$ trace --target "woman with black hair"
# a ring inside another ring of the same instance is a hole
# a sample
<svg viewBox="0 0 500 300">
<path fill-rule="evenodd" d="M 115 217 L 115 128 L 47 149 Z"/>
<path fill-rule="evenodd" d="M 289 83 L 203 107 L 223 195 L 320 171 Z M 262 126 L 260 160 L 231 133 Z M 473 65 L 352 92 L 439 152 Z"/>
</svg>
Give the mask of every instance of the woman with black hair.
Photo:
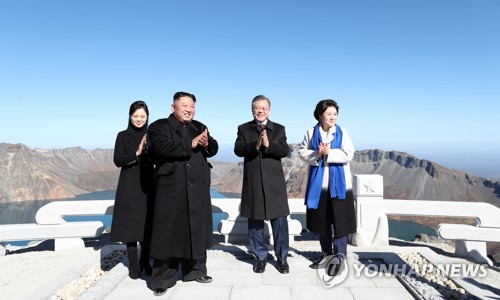
<svg viewBox="0 0 500 300">
<path fill-rule="evenodd" d="M 350 137 L 344 128 L 337 124 L 339 106 L 334 100 L 326 99 L 318 102 L 314 111 L 314 116 L 318 123 L 306 132 L 303 142 L 299 146 L 299 155 L 309 166 L 308 178 L 305 195 L 307 226 L 309 230 L 319 235 L 319 239 L 322 253 L 320 258 L 309 266 L 314 269 L 324 266 L 325 258 L 332 255 L 337 256 L 339 261 L 345 262 L 347 251 L 348 235 L 356 232 L 356 222 L 355 209 L 352 190 L 352 178 L 350 168 L 350 162 L 353 158 L 355 150 Z"/>
<path fill-rule="evenodd" d="M 149 259 L 149 247 L 152 219 L 154 166 L 148 156 L 147 149 L 147 135 L 149 111 L 145 101 L 136 101 L 130 105 L 128 125 L 127 129 L 117 134 L 114 151 L 114 162 L 116 166 L 121 168 L 116 194 L 111 229 L 111 241 L 126 243 L 129 263 L 129 276 L 133 279 L 139 278 L 140 272 L 145 269 L 146 275 L 151 275 L 152 270 Z M 141 245 L 140 259 L 138 260 L 137 242 Z"/>
</svg>

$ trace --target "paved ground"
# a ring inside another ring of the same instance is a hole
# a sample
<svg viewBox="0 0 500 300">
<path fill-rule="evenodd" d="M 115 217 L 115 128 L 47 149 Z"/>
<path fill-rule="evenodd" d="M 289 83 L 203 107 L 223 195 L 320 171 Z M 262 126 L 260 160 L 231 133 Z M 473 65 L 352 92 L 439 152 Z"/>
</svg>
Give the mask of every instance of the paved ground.
<svg viewBox="0 0 500 300">
<path fill-rule="evenodd" d="M 339 286 L 331 288 L 323 287 L 320 278 L 315 270 L 309 268 L 310 259 L 293 251 L 288 260 L 292 271 L 288 274 L 282 274 L 277 271 L 275 261 L 270 260 L 265 272 L 261 274 L 255 274 L 252 270 L 254 260 L 242 250 L 231 252 L 213 250 L 208 252 L 208 264 L 209 274 L 215 280 L 209 284 L 202 284 L 195 282 L 185 282 L 179 281 L 176 286 L 168 290 L 162 299 L 328 299 L 372 299 L 376 296 L 385 299 L 414 299 L 399 282 L 396 278 L 357 278 L 350 276 Z M 126 295 L 136 299 L 158 299 L 148 287 L 150 277 L 143 276 L 140 280 L 132 280 L 128 277 L 127 269 L 123 268 L 123 279 L 116 288 L 107 295 L 104 299 L 124 299 Z"/>
<path fill-rule="evenodd" d="M 288 274 L 282 274 L 277 271 L 275 262 L 271 259 L 263 275 L 252 272 L 253 258 L 246 253 L 246 247 L 219 243 L 208 252 L 208 270 L 214 281 L 209 284 L 180 281 L 163 296 L 155 297 L 149 286 L 150 278 L 144 275 L 138 280 L 129 279 L 125 259 L 80 295 L 80 299 L 255 299 L 384 299 L 415 299 L 412 295 L 395 276 L 382 276 L 360 272 L 358 277 L 356 270 L 372 261 L 390 261 L 395 259 L 397 252 L 418 252 L 435 263 L 463 263 L 464 261 L 423 246 L 393 246 L 373 248 L 348 247 L 348 255 L 349 265 L 347 278 L 341 283 L 332 287 L 324 287 L 320 274 L 308 267 L 314 257 L 319 255 L 317 241 L 299 241 L 293 249 L 288 260 L 292 271 Z M 103 257 L 117 249 L 124 249 L 119 245 L 105 245 L 105 242 L 86 242 L 87 248 L 54 252 L 50 250 L 50 243 L 34 248 L 10 252 L 4 257 L 0 257 L 0 299 L 56 299 L 55 293 L 73 280 L 77 279 Z M 489 269 L 487 278 L 456 278 L 456 282 L 481 299 L 500 299 L 500 278 L 498 269 Z"/>
</svg>

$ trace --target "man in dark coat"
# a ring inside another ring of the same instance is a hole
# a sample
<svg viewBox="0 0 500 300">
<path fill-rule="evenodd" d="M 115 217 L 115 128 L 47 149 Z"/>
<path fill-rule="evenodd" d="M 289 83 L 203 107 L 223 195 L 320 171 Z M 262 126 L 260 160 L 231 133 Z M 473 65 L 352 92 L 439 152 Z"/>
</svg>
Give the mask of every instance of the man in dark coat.
<svg viewBox="0 0 500 300">
<path fill-rule="evenodd" d="M 289 146 L 286 138 L 285 127 L 268 119 L 270 108 L 270 100 L 262 95 L 258 95 L 252 101 L 252 109 L 254 120 L 243 124 L 238 127 L 237 138 L 235 142 L 234 151 L 237 156 L 244 157 L 244 169 L 241 206 L 241 216 L 248 218 L 248 231 L 250 247 L 257 260 L 253 270 L 257 273 L 264 273 L 267 261 L 268 251 L 265 243 L 264 220 L 270 220 L 273 234 L 275 252 L 278 270 L 282 273 L 289 273 L 287 258 L 289 247 L 288 224 L 287 217 L 290 213 L 288 203 L 286 185 L 281 160 L 289 154 Z"/>
<path fill-rule="evenodd" d="M 154 258 L 154 262 L 151 286 L 157 296 L 164 294 L 168 288 L 175 285 L 177 278 L 177 268 L 180 262 L 184 281 L 195 280 L 204 283 L 212 282 L 211 276 L 207 276 L 206 259 L 206 249 L 212 246 L 213 234 L 210 189 L 211 180 L 210 173 L 211 166 L 206 159 L 215 155 L 218 150 L 218 142 L 209 135 L 206 125 L 194 120 L 196 97 L 190 93 L 178 92 L 173 96 L 172 113 L 168 118 L 158 120 L 150 125 L 148 133 L 150 141 L 150 152 L 156 167 L 156 192 L 150 255 Z"/>
</svg>

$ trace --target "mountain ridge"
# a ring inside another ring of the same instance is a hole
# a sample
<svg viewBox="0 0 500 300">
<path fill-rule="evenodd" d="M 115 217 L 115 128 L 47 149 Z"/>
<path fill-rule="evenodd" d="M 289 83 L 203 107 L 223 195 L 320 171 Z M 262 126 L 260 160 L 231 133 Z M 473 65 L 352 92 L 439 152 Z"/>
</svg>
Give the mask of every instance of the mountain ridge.
<svg viewBox="0 0 500 300">
<path fill-rule="evenodd" d="M 475 176 L 463 171 L 450 169 L 431 161 L 424 159 L 420 159 L 407 153 L 399 151 L 386 151 L 378 149 L 357 150 L 351 163 L 351 174 L 381 174 L 384 178 L 384 198 L 391 199 L 438 200 L 487 202 L 500 207 L 500 181 L 493 180 Z M 307 181 L 307 165 L 298 157 L 298 144 L 291 144 L 291 151 L 287 158 L 282 160 L 289 197 L 294 198 L 304 198 Z M 236 191 L 241 191 L 241 186 L 243 167 L 241 162 L 230 171 L 232 176 L 223 176 L 224 180 L 213 180 L 212 182 L 220 192 L 234 193 Z"/>
<path fill-rule="evenodd" d="M 42 200 L 68 198 L 81 194 L 115 188 L 119 172 L 112 162 L 113 151 L 104 149 L 86 150 L 80 147 L 75 147 L 60 149 L 32 149 L 22 144 L 14 144 L 0 143 L 0 203 L 28 200 Z"/>
<path fill-rule="evenodd" d="M 28 200 L 38 200 L 70 198 L 80 194 L 116 188 L 120 169 L 113 164 L 113 149 L 103 149 L 87 150 L 80 147 L 72 147 L 61 149 L 32 149 L 22 144 L 0 143 L 0 203 Z M 418 158 L 402 151 L 386 151 L 378 149 L 357 150 L 351 165 L 352 174 L 379 174 L 384 176 L 384 198 L 391 199 L 439 200 L 464 201 L 480 201 L 500 206 L 500 182 L 472 175 L 462 171 L 450 169 L 428 160 Z M 212 166 L 212 186 L 220 192 L 237 195 L 241 192 L 243 166 L 242 162 L 225 162 L 210 160 Z M 307 177 L 307 166 L 298 156 L 298 144 L 290 144 L 291 150 L 288 156 L 282 161 L 288 192 L 290 198 L 304 198 Z"/>
</svg>

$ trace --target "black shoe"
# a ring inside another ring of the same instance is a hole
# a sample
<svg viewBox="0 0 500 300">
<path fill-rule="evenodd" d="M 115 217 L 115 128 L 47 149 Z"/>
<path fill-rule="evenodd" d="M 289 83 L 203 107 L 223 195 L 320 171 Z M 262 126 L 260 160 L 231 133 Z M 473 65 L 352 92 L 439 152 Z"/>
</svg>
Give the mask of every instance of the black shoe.
<svg viewBox="0 0 500 300">
<path fill-rule="evenodd" d="M 266 268 L 267 261 L 263 260 L 258 260 L 255 265 L 254 264 L 253 271 L 256 273 L 263 273 L 265 270 L 265 266 Z"/>
<path fill-rule="evenodd" d="M 156 288 L 158 289 L 154 289 L 154 295 L 156 296 L 160 296 L 166 293 L 167 292 L 167 288 Z"/>
<path fill-rule="evenodd" d="M 286 260 L 282 261 L 280 260 L 279 259 L 277 263 L 278 269 L 278 271 L 283 274 L 288 274 L 289 272 L 289 266 Z"/>
<path fill-rule="evenodd" d="M 139 267 L 137 259 L 137 256 L 131 255 L 128 256 L 129 262 L 129 276 L 130 278 L 135 280 L 139 278 L 140 274 Z"/>
<path fill-rule="evenodd" d="M 206 275 L 196 279 L 197 282 L 202 283 L 208 283 L 212 282 L 212 277 Z"/>
<path fill-rule="evenodd" d="M 134 280 L 138 279 L 140 275 L 138 259 L 136 243 L 127 243 L 127 255 L 129 263 L 129 277 Z"/>
<path fill-rule="evenodd" d="M 323 267 L 322 264 L 324 264 L 325 255 L 323 255 L 316 260 L 310 265 L 308 266 L 313 269 L 318 269 L 319 267 Z"/>
</svg>

